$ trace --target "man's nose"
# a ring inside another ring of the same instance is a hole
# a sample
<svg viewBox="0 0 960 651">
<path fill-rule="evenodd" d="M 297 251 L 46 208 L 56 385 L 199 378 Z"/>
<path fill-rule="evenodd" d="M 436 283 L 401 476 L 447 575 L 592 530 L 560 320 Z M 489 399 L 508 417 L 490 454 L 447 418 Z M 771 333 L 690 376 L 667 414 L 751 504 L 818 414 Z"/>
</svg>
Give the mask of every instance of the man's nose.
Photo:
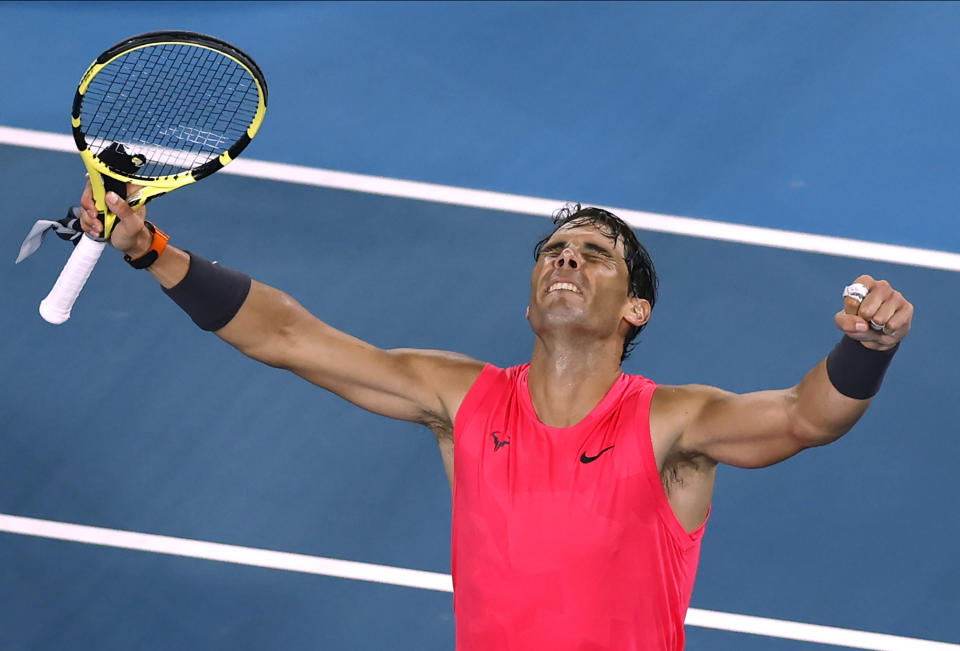
<svg viewBox="0 0 960 651">
<path fill-rule="evenodd" d="M 557 258 L 555 264 L 557 268 L 561 268 L 565 265 L 575 270 L 579 265 L 577 257 L 574 251 L 570 247 L 566 247 Z"/>
</svg>

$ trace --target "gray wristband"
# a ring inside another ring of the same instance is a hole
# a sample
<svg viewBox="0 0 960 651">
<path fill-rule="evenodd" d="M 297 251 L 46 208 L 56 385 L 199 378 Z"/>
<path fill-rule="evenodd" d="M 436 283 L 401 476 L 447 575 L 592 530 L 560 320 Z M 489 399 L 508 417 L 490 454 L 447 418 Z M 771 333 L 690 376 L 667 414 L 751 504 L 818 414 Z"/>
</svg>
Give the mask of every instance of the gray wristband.
<svg viewBox="0 0 960 651">
<path fill-rule="evenodd" d="M 232 320 L 244 302 L 249 292 L 252 282 L 249 276 L 205 259 L 187 251 L 190 258 L 190 265 L 186 276 L 174 287 L 162 290 L 187 313 L 197 326 L 206 331 L 219 330 Z"/>
<path fill-rule="evenodd" d="M 826 368 L 829 380 L 840 393 L 853 399 L 865 399 L 873 397 L 879 391 L 889 364 L 900 344 L 889 350 L 879 351 L 868 349 L 856 340 L 845 335 L 826 358 Z"/>
</svg>

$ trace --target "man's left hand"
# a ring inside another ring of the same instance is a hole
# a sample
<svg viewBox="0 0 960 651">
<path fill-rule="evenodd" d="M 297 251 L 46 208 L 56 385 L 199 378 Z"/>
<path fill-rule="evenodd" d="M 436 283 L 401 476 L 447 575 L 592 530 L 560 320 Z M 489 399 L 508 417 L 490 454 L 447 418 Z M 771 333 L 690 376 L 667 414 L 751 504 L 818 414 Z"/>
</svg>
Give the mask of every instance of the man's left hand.
<svg viewBox="0 0 960 651">
<path fill-rule="evenodd" d="M 908 301 L 885 280 L 876 280 L 868 275 L 862 275 L 853 282 L 864 286 L 867 290 L 867 296 L 860 301 L 850 296 L 844 297 L 844 309 L 835 316 L 835 323 L 843 332 L 852 338 L 861 342 L 865 347 L 876 350 L 888 350 L 897 345 L 910 331 L 914 309 L 912 304 Z"/>
</svg>

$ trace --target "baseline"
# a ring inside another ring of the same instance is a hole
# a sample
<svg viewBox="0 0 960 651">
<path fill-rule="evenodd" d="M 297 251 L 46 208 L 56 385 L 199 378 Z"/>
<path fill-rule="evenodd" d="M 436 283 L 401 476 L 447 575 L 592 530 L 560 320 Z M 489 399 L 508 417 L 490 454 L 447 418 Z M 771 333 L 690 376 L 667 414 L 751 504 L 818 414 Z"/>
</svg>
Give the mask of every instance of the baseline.
<svg viewBox="0 0 960 651">
<path fill-rule="evenodd" d="M 893 263 L 960 272 L 960 254 L 956 253 L 844 238 L 618 208 L 601 206 L 614 212 L 635 228 L 700 238 Z M 254 178 L 462 206 L 547 217 L 567 201 L 472 189 L 249 159 L 238 159 L 219 173 Z M 72 136 L 47 132 L 0 126 L 0 144 L 73 153 L 77 150 Z"/>
<path fill-rule="evenodd" d="M 0 532 L 24 535 L 148 552 L 320 575 L 452 593 L 452 577 L 447 574 L 218 543 L 53 521 L 0 513 Z M 960 645 L 863 631 L 699 609 L 689 608 L 685 624 L 692 626 L 875 651 L 960 651 Z"/>
</svg>

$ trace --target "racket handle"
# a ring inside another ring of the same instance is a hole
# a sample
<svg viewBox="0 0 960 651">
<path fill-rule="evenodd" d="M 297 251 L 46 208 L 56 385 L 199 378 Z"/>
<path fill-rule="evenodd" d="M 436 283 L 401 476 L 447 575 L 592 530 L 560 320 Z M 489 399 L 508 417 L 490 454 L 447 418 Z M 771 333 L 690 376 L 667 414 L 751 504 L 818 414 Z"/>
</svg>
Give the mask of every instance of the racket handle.
<svg viewBox="0 0 960 651">
<path fill-rule="evenodd" d="M 52 324 L 61 324 L 70 318 L 72 308 L 103 251 L 106 243 L 84 235 L 77 244 L 50 292 L 40 304 L 39 311 L 43 319 Z"/>
</svg>

